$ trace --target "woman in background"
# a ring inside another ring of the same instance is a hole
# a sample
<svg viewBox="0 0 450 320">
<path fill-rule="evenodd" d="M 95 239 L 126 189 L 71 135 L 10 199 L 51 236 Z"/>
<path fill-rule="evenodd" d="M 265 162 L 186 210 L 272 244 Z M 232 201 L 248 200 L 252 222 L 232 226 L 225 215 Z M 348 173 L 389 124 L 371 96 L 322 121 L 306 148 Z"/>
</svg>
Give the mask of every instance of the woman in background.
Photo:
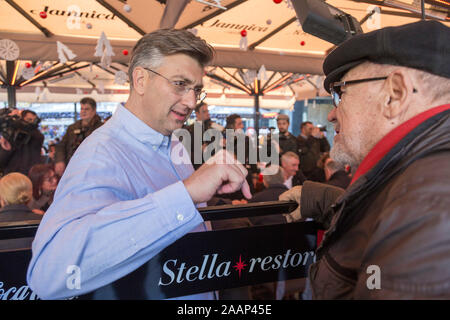
<svg viewBox="0 0 450 320">
<path fill-rule="evenodd" d="M 0 179 L 0 202 L 1 206 L 0 215 L 0 222 L 14 222 L 18 221 L 41 220 L 42 215 L 34 213 L 28 206 L 28 205 L 32 199 L 32 181 L 26 176 L 18 172 L 14 172 L 6 175 Z"/>
<path fill-rule="evenodd" d="M 38 164 L 33 166 L 30 170 L 28 175 L 31 180 L 33 187 L 33 199 L 29 205 L 31 209 L 36 209 L 41 210 L 44 212 L 48 209 L 53 200 L 53 196 L 57 186 L 59 179 L 55 172 L 52 164 Z"/>
</svg>

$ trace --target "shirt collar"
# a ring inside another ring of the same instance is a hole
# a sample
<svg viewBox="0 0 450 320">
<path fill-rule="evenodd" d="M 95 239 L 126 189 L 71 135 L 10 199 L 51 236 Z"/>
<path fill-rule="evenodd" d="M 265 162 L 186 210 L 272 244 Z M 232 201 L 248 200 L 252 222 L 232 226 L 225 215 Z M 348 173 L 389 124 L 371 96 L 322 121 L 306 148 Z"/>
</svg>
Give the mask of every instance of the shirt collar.
<svg viewBox="0 0 450 320">
<path fill-rule="evenodd" d="M 140 119 L 133 114 L 133 113 L 123 106 L 119 105 L 116 112 L 116 116 L 122 124 L 125 129 L 134 137 L 139 141 L 147 145 L 151 145 L 156 151 L 159 147 L 161 149 L 168 150 L 170 146 L 171 140 L 171 136 L 166 136 L 158 132 L 146 124 Z"/>
</svg>

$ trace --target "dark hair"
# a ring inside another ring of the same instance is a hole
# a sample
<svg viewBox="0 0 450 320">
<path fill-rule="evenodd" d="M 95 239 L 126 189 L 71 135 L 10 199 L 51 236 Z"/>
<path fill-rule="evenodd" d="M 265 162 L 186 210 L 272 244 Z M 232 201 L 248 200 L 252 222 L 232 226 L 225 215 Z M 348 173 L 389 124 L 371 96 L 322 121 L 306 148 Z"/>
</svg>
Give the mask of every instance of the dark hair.
<svg viewBox="0 0 450 320">
<path fill-rule="evenodd" d="M 200 102 L 200 103 L 196 105 L 195 110 L 196 113 L 198 113 L 201 107 L 202 107 L 207 104 L 204 102 Z"/>
<path fill-rule="evenodd" d="M 33 110 L 25 109 L 27 110 L 23 110 L 21 113 L 21 118 L 24 119 L 27 114 L 32 114 L 37 117 L 37 116 L 36 112 L 32 111 Z"/>
<path fill-rule="evenodd" d="M 43 184 L 44 176 L 50 171 L 54 171 L 54 168 L 52 164 L 37 164 L 33 166 L 32 166 L 28 174 L 33 186 L 33 198 L 37 200 L 40 196 L 40 192 L 42 184 Z"/>
<path fill-rule="evenodd" d="M 93 99 L 89 97 L 84 97 L 86 98 L 81 99 L 80 104 L 88 104 L 93 108 L 91 109 L 96 110 L 96 101 Z"/>
<path fill-rule="evenodd" d="M 155 68 L 160 65 L 164 57 L 181 53 L 189 56 L 196 60 L 203 68 L 213 59 L 214 53 L 214 49 L 204 40 L 196 36 L 189 31 L 185 30 L 171 29 L 160 29 L 145 35 L 134 46 L 130 60 L 128 73 L 130 82 L 130 87 L 133 88 L 133 72 L 136 67 L 141 66 L 151 68 Z"/>
<path fill-rule="evenodd" d="M 240 118 L 241 118 L 241 116 L 237 114 L 230 114 L 226 119 L 226 129 L 233 129 L 233 125 L 234 126 L 237 119 Z"/>
<path fill-rule="evenodd" d="M 301 122 L 301 127 L 299 128 L 303 129 L 307 124 L 311 124 L 312 126 L 312 122 L 310 121 L 306 121 L 302 123 Z"/>
</svg>

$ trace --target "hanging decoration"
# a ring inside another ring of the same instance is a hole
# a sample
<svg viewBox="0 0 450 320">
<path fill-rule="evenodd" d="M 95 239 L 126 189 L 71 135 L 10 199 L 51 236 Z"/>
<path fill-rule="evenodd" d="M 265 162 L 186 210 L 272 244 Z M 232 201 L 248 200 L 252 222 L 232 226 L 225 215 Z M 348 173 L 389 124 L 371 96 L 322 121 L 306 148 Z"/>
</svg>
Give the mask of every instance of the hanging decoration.
<svg viewBox="0 0 450 320">
<path fill-rule="evenodd" d="M 126 49 L 125 48 L 122 52 L 123 55 L 127 56 L 129 53 L 130 52 Z"/>
<path fill-rule="evenodd" d="M 30 67 L 26 67 L 22 72 L 22 76 L 25 80 L 29 80 L 30 79 L 35 75 L 34 68 L 31 67 L 31 64 Z"/>
<path fill-rule="evenodd" d="M 97 87 L 98 87 L 99 92 L 102 94 L 106 93 L 105 92 L 105 89 L 103 81 L 100 81 Z"/>
<path fill-rule="evenodd" d="M 77 55 L 72 52 L 68 47 L 59 41 L 57 41 L 57 50 L 59 61 L 61 64 L 65 64 L 68 61 L 74 59 Z"/>
<path fill-rule="evenodd" d="M 305 44 L 305 41 L 301 41 L 300 44 L 302 46 L 306 45 Z"/>
<path fill-rule="evenodd" d="M 272 23 L 272 21 L 273 20 L 270 19 L 266 20 L 266 24 L 269 25 L 273 24 Z"/>
<path fill-rule="evenodd" d="M 42 19 L 46 19 L 47 17 L 47 13 L 45 11 L 41 11 L 39 14 L 39 15 Z"/>
<path fill-rule="evenodd" d="M 132 10 L 131 6 L 127 4 L 126 3 L 123 7 L 123 10 L 127 12 L 128 13 L 130 13 Z"/>
<path fill-rule="evenodd" d="M 246 51 L 248 46 L 247 37 L 247 31 L 245 29 L 240 32 L 241 33 L 241 37 L 239 45 L 240 49 Z"/>
<path fill-rule="evenodd" d="M 41 91 L 40 87 L 36 87 L 35 90 L 36 100 L 39 100 L 39 97 L 41 93 Z"/>
<path fill-rule="evenodd" d="M 110 66 L 112 62 L 112 58 L 111 57 L 115 55 L 113 51 L 112 47 L 104 32 L 102 32 L 95 49 L 96 50 L 94 56 L 98 57 L 102 57 L 100 63 L 102 67 L 106 68 Z"/>
<path fill-rule="evenodd" d="M 1 40 L 0 41 L 0 59 L 3 59 L 9 61 L 14 61 L 18 59 L 19 57 L 20 52 L 19 48 L 15 42 L 11 40 L 7 39 L 3 39 Z"/>
<path fill-rule="evenodd" d="M 274 3 L 277 4 L 281 3 L 283 0 L 273 0 Z"/>
<path fill-rule="evenodd" d="M 188 29 L 186 30 L 190 32 L 194 35 L 197 36 L 198 32 L 199 31 L 195 28 L 190 28 L 192 29 Z"/>
<path fill-rule="evenodd" d="M 211 6 L 219 8 L 223 10 L 227 10 L 227 8 L 223 6 L 222 7 L 221 0 L 213 0 L 209 1 L 203 0 L 195 0 L 199 3 L 209 6 Z"/>
<path fill-rule="evenodd" d="M 93 27 L 91 23 L 86 23 L 86 28 L 90 30 L 91 28 L 92 30 L 92 26 Z"/>
<path fill-rule="evenodd" d="M 114 83 L 120 85 L 124 85 L 128 80 L 128 75 L 124 71 L 120 70 L 115 73 Z"/>
<path fill-rule="evenodd" d="M 268 79 L 266 69 L 264 65 L 262 65 L 259 70 L 257 74 L 257 79 L 260 80 L 266 80 Z"/>
</svg>

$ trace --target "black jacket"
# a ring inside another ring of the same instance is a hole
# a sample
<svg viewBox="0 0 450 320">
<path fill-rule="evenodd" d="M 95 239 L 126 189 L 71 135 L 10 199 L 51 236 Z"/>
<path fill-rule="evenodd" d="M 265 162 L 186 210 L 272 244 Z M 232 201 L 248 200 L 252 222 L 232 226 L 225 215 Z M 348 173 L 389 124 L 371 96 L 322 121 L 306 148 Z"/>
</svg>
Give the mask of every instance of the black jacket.
<svg viewBox="0 0 450 320">
<path fill-rule="evenodd" d="M 41 220 L 43 216 L 32 212 L 27 205 L 23 204 L 15 204 L 13 205 L 8 205 L 3 207 L 0 211 L 0 222 L 13 222 L 24 221 L 37 220 Z"/>
<path fill-rule="evenodd" d="M 317 165 L 317 161 L 319 160 L 321 153 L 330 151 L 330 146 L 327 139 L 325 137 L 320 139 L 311 136 L 306 139 L 302 136 L 300 134 L 297 138 L 298 152 L 300 159 L 300 167 L 307 178 L 309 178 L 309 175 L 313 172 Z"/>
<path fill-rule="evenodd" d="M 29 170 L 33 165 L 38 164 L 42 162 L 41 154 L 41 150 L 44 140 L 44 136 L 38 129 L 34 129 L 31 133 L 31 137 L 29 141 L 25 144 L 17 148 L 7 151 L 0 147 L 0 169 L 4 175 L 13 172 L 19 172 L 23 174 L 28 175 Z"/>
<path fill-rule="evenodd" d="M 283 193 L 289 189 L 283 184 L 274 184 L 256 194 L 247 202 L 251 203 L 271 201 L 278 201 L 278 197 Z M 280 215 L 271 215 L 255 217 L 249 218 L 249 219 L 253 225 L 260 225 L 275 224 L 286 223 L 286 219 L 283 215 L 279 214 Z"/>
<path fill-rule="evenodd" d="M 348 173 L 343 170 L 338 170 L 340 171 L 335 172 L 326 183 L 326 184 L 331 185 L 342 188 L 342 189 L 346 189 L 350 183 L 351 182 L 351 178 L 349 177 Z"/>
<path fill-rule="evenodd" d="M 73 124 L 68 127 L 66 132 L 61 142 L 56 145 L 55 158 L 55 162 L 59 162 L 64 161 L 67 165 L 69 161 L 77 149 L 84 139 L 88 137 L 91 133 L 103 124 L 101 118 L 96 114 L 87 127 L 82 127 L 82 120 L 78 120 Z"/>
</svg>

